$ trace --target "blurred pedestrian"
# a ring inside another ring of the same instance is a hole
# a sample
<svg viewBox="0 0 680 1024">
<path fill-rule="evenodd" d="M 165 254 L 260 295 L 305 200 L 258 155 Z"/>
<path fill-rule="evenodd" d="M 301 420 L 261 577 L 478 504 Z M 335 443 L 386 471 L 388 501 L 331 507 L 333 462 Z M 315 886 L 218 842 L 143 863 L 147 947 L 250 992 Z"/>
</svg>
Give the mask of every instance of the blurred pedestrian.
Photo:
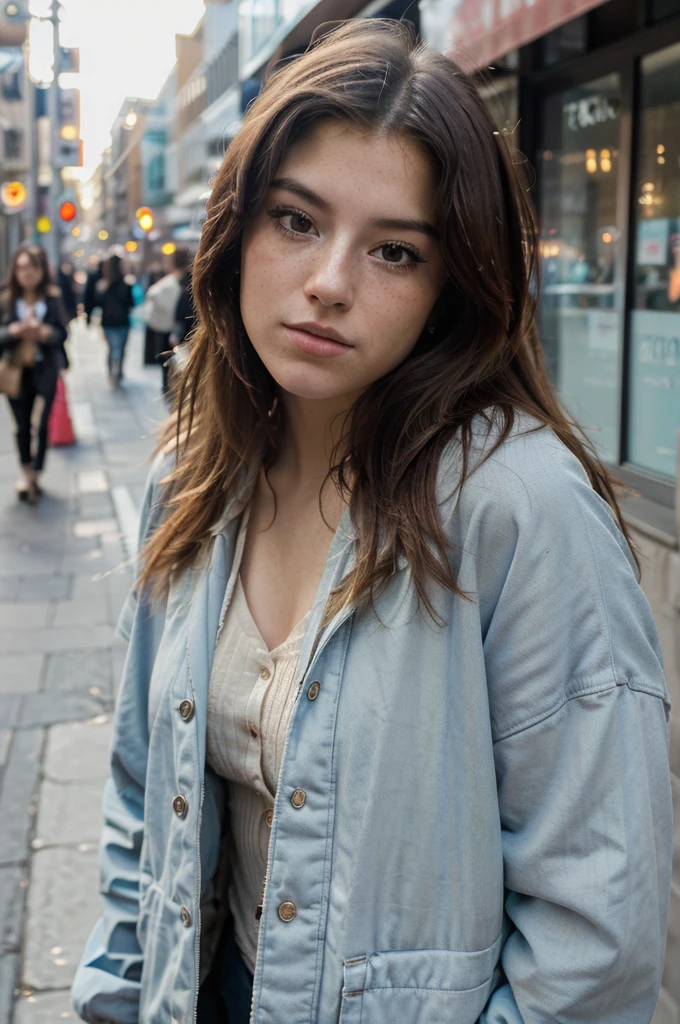
<svg viewBox="0 0 680 1024">
<path fill-rule="evenodd" d="M 145 322 L 144 365 L 155 365 L 157 361 L 159 346 L 156 332 Z M 142 284 L 145 289 L 145 296 L 150 287 L 162 278 L 165 274 L 163 268 L 158 264 L 153 264 L 149 268 L 142 276 Z M 142 316 L 145 320 L 145 312 L 143 304 L 142 307 Z"/>
<path fill-rule="evenodd" d="M 114 253 L 103 261 L 99 272 L 86 287 L 85 310 L 89 324 L 94 308 L 101 308 L 101 324 L 109 349 L 108 363 L 109 381 L 112 387 L 118 387 L 123 376 L 123 364 L 130 323 L 130 312 L 134 304 L 133 291 L 130 283 L 124 279 L 121 257 Z"/>
<path fill-rule="evenodd" d="M 17 497 L 34 504 L 41 492 L 40 478 L 44 468 L 48 438 L 48 423 L 60 370 L 68 365 L 64 343 L 67 336 L 67 317 L 59 289 L 50 282 L 49 266 L 45 252 L 38 246 L 22 246 L 13 254 L 6 288 L 0 299 L 0 356 L 16 380 L 16 384 L 7 387 L 9 402 L 16 424 L 16 442 L 22 474 L 16 485 Z M 34 409 L 38 401 L 41 405 L 36 439 L 32 429 Z"/>
<path fill-rule="evenodd" d="M 170 350 L 170 337 L 176 326 L 175 312 L 182 289 L 181 282 L 191 263 L 191 256 L 188 249 L 181 247 L 172 255 L 173 269 L 149 287 L 146 294 L 143 314 L 146 325 L 153 332 L 156 351 L 156 361 L 161 361 L 163 369 L 162 380 L 162 389 L 165 394 L 167 387 L 167 373 L 165 365 L 167 357 L 162 355 Z"/>
<path fill-rule="evenodd" d="M 192 275 L 191 267 L 188 266 L 180 279 L 180 291 L 174 314 L 175 326 L 169 337 L 169 351 L 161 354 L 162 368 L 162 390 L 167 401 L 172 405 L 172 394 L 174 382 L 187 356 L 180 354 L 180 348 L 195 329 L 197 322 L 191 287 Z"/>
<path fill-rule="evenodd" d="M 77 294 L 77 287 L 74 281 L 73 267 L 68 263 L 62 263 L 59 268 L 57 282 L 61 292 L 65 311 L 69 322 L 77 316 L 77 309 L 78 305 Z"/>
</svg>

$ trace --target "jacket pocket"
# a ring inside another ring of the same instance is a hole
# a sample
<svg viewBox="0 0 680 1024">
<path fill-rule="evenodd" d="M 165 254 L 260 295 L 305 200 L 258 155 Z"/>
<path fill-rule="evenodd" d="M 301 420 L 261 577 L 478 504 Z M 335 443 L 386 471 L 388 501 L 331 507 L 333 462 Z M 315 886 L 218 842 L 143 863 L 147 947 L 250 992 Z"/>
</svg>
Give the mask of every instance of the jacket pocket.
<svg viewBox="0 0 680 1024">
<path fill-rule="evenodd" d="M 345 961 L 340 1019 L 339 1024 L 394 1024 L 398 1021 L 410 1024 L 475 1024 L 483 1010 L 492 988 L 494 972 L 500 953 L 501 941 L 500 936 L 492 945 L 480 951 L 471 952 L 432 950 L 381 951 L 368 956 L 358 956 Z"/>
</svg>

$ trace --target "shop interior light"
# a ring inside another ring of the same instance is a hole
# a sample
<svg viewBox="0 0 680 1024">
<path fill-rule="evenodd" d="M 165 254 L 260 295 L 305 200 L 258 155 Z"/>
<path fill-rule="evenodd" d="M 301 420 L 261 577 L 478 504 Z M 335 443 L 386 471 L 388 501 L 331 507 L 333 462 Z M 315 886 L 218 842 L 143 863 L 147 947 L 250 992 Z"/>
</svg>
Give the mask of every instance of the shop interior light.
<svg viewBox="0 0 680 1024">
<path fill-rule="evenodd" d="M 606 244 L 610 244 L 613 240 L 612 234 L 608 231 L 604 231 L 601 236 L 602 241 Z"/>
<path fill-rule="evenodd" d="M 132 253 L 137 251 L 138 245 L 136 241 L 132 240 L 128 240 L 125 244 L 125 248 L 127 252 Z"/>
<path fill-rule="evenodd" d="M 600 155 L 600 168 L 602 172 L 606 173 L 610 172 L 612 167 L 611 158 L 611 151 L 605 148 L 601 150 Z"/>
<path fill-rule="evenodd" d="M 597 164 L 596 151 L 593 149 L 587 149 L 585 154 L 586 158 L 585 163 L 587 173 L 592 174 L 597 172 Z"/>
<path fill-rule="evenodd" d="M 657 164 L 662 165 L 666 164 L 665 163 L 665 157 L 661 155 L 657 157 Z"/>
<path fill-rule="evenodd" d="M 175 243 L 171 242 L 166 242 L 162 247 L 161 251 L 163 255 L 173 255 L 176 251 L 176 247 Z"/>
<path fill-rule="evenodd" d="M 657 144 L 656 150 L 657 154 L 661 155 L 665 153 L 665 147 L 663 144 L 659 144 L 658 146 Z"/>
<path fill-rule="evenodd" d="M 103 229 L 99 231 L 98 235 L 98 239 L 102 241 L 106 241 L 109 237 L 109 232 L 104 229 Z"/>
<path fill-rule="evenodd" d="M 71 231 L 72 236 L 75 237 L 79 237 L 81 231 L 80 227 L 76 226 L 74 226 Z"/>
</svg>

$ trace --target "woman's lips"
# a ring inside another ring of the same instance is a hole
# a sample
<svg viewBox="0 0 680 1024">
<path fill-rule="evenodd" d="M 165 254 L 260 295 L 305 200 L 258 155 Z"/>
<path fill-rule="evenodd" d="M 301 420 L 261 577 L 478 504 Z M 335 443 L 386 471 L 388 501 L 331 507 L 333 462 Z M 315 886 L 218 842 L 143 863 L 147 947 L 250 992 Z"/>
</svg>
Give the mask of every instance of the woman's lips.
<svg viewBox="0 0 680 1024">
<path fill-rule="evenodd" d="M 285 326 L 286 333 L 293 344 L 305 352 L 315 356 L 326 357 L 337 356 L 349 350 L 353 347 L 334 340 L 324 338 L 302 329 Z"/>
</svg>

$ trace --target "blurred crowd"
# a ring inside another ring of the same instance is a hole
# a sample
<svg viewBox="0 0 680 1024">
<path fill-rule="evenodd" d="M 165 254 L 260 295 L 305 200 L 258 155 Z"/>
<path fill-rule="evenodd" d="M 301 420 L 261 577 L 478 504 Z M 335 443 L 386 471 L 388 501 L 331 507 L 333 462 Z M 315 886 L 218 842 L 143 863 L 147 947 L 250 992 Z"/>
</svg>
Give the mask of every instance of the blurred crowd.
<svg viewBox="0 0 680 1024">
<path fill-rule="evenodd" d="M 195 325 L 191 294 L 191 252 L 179 248 L 161 264 L 151 265 L 136 273 L 126 259 L 125 251 L 113 248 L 104 259 L 92 258 L 88 272 L 74 270 L 67 262 L 53 272 L 43 249 L 35 245 L 22 245 L 11 257 L 7 280 L 0 296 L 0 392 L 5 393 L 14 419 L 16 446 L 20 469 L 16 490 L 18 499 L 34 505 L 42 494 L 41 477 L 44 467 L 55 403 L 63 393 L 62 372 L 69 366 L 66 344 L 70 322 L 80 317 L 101 328 L 108 350 L 108 377 L 111 388 L 118 389 L 124 378 L 126 344 L 131 327 L 137 324 L 145 330 L 144 363 L 160 365 L 162 391 L 170 405 L 172 398 L 172 357 L 174 349 L 186 340 Z"/>
</svg>

